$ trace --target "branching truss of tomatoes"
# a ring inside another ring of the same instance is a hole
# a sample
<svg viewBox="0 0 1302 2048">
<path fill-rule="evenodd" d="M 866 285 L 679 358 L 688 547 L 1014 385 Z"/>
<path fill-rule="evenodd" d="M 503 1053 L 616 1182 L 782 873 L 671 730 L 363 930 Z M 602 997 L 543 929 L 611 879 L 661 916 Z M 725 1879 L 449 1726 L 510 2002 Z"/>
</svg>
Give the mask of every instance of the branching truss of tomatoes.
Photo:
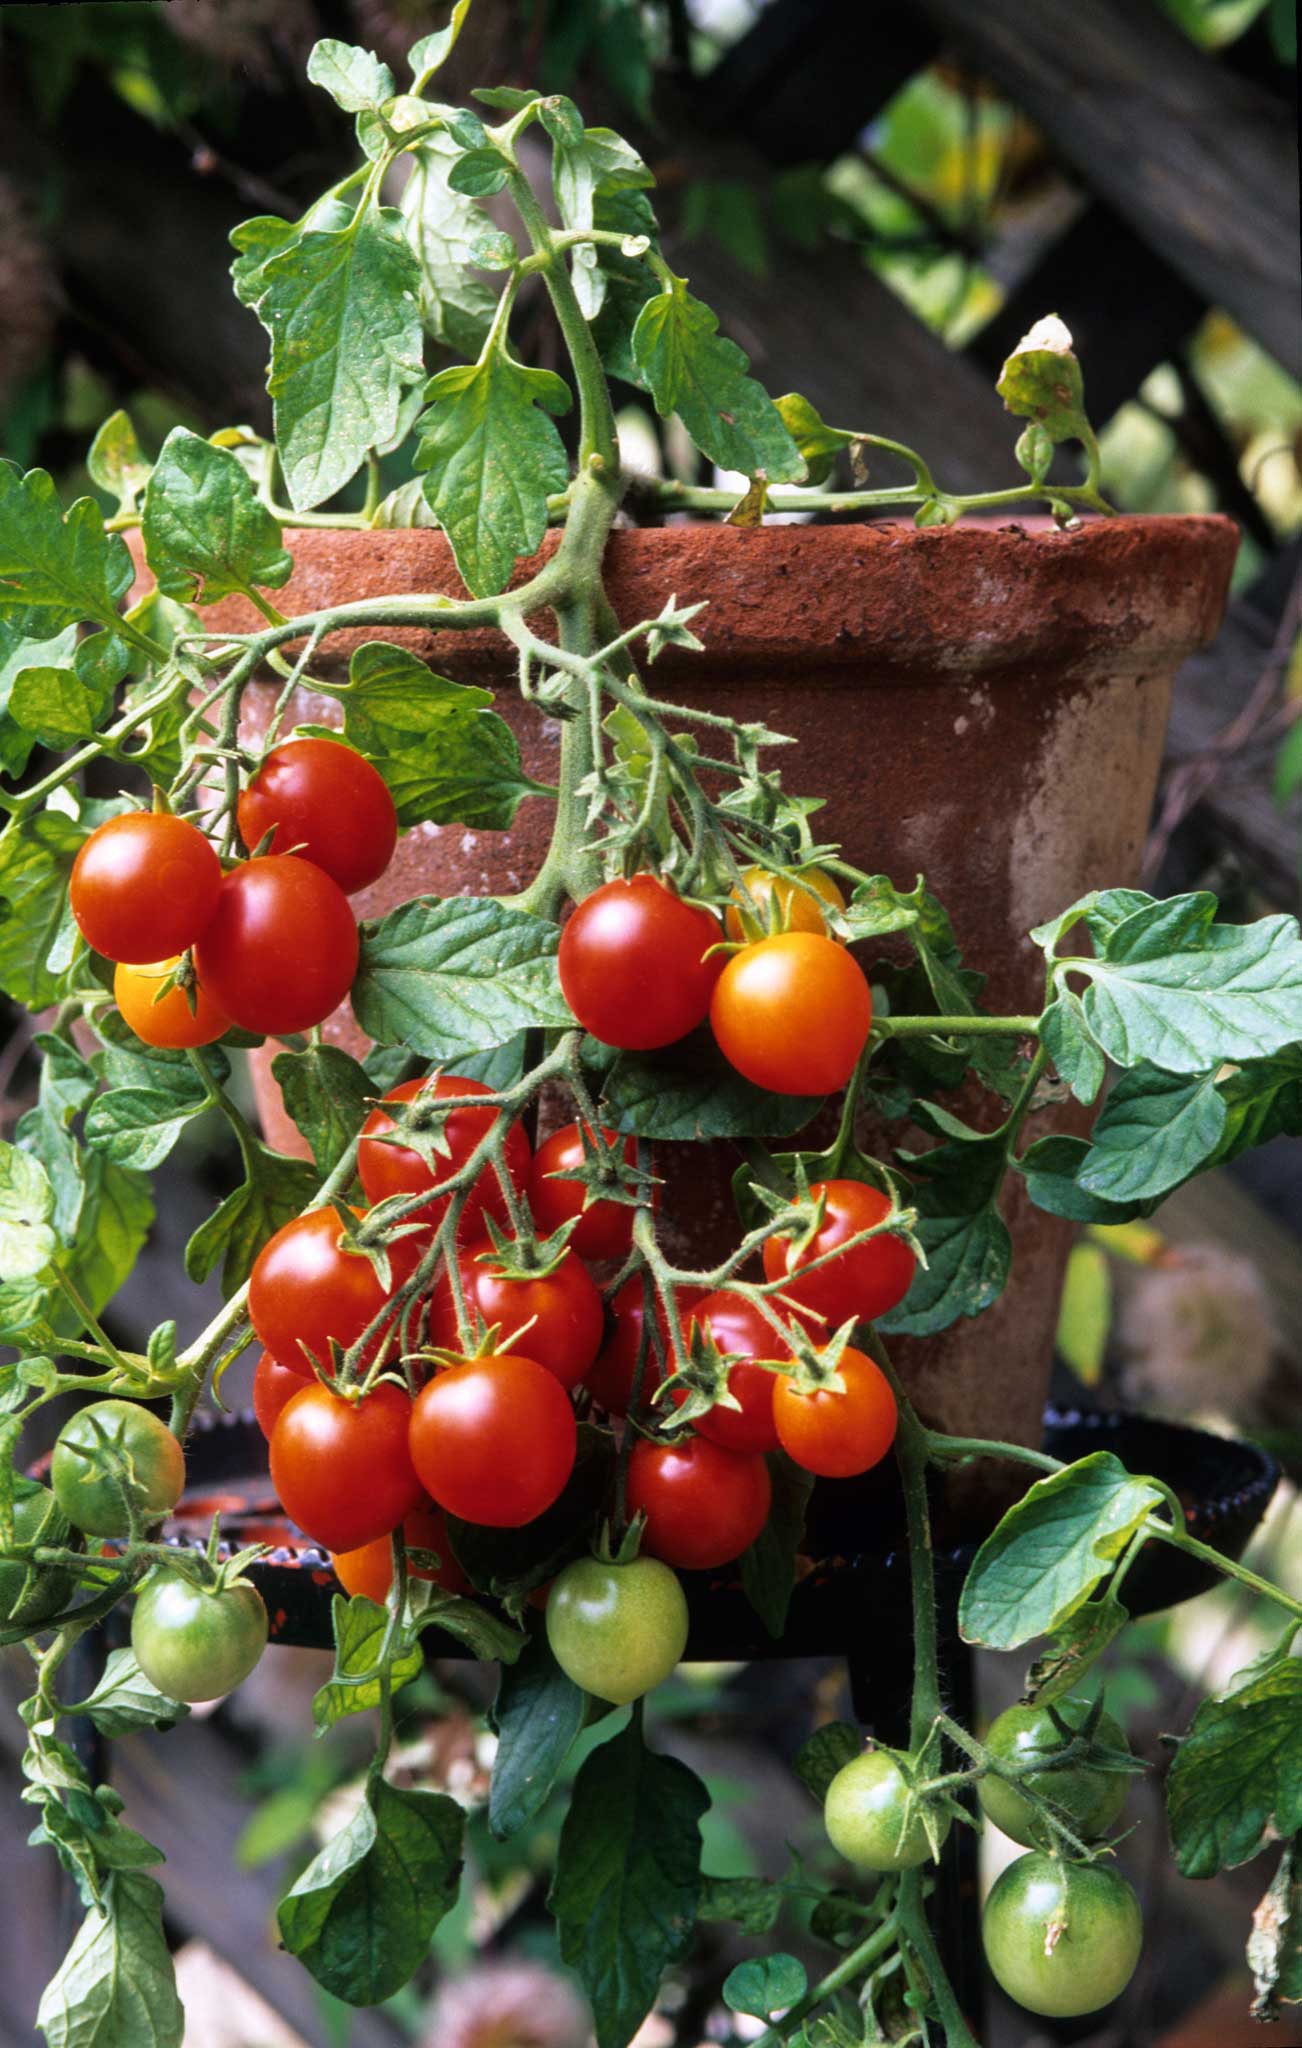
<svg viewBox="0 0 1302 2048">
<path fill-rule="evenodd" d="M 1092 2011 L 1123 1988 L 1140 1948 L 1135 1896 L 1106 1860 L 1132 1762 L 1119 1727 L 1072 1691 L 1126 1619 L 1120 1592 L 1139 1547 L 1156 1539 L 1214 1563 L 1286 1612 L 1279 1652 L 1197 1717 L 1171 1772 L 1170 1820 L 1180 1868 L 1204 1876 L 1289 1830 L 1286 1788 L 1243 1772 L 1239 1727 L 1299 1714 L 1298 1602 L 1190 1537 L 1170 1491 L 1101 1452 L 1068 1468 L 1026 1447 L 943 1436 L 923 1425 L 902 1393 L 882 1331 L 929 1335 L 997 1298 L 1011 1253 L 998 1202 L 1010 1172 L 1052 1214 L 1108 1222 L 1146 1213 L 1171 1185 L 1297 1123 L 1302 951 L 1292 919 L 1222 926 L 1212 899 L 1101 891 L 1033 934 L 1046 962 L 1038 1015 L 988 1015 L 940 903 L 849 865 L 767 763 L 780 734 L 654 693 L 645 676 L 665 647 L 699 647 L 690 600 L 623 630 L 603 593 L 603 546 L 626 492 L 606 374 L 633 377 L 719 466 L 751 477 L 738 519 L 775 507 L 912 505 L 923 524 L 1028 497 L 1104 511 L 1078 367 L 1060 323 L 1041 323 L 1003 372 L 1024 483 L 958 500 L 898 444 L 827 427 L 803 398 L 770 400 L 660 253 L 642 160 L 562 98 L 489 90 L 501 126 L 426 96 L 469 5 L 415 49 L 410 93 L 368 52 L 319 44 L 310 73 L 356 119 L 365 163 L 297 224 L 253 220 L 237 232 L 236 288 L 270 331 L 278 440 L 174 433 L 151 466 L 121 414 L 96 437 L 91 472 L 122 509 L 60 508 L 47 478 L 0 469 L 0 620 L 3 660 L 0 982 L 17 999 L 48 1010 L 39 1103 L 0 1152 L 0 1334 L 19 1354 L 1 1373 L 0 1639 L 33 1655 L 25 1795 L 82 1893 L 87 1917 L 39 2016 L 51 2048 L 173 2048 L 181 2032 L 150 1848 L 58 1734 L 73 1713 L 111 1734 L 170 1720 L 241 1682 L 267 1640 L 249 1554 L 163 1544 L 196 1405 L 256 1337 L 255 1407 L 284 1509 L 336 1562 L 336 1671 L 316 1700 L 317 1726 L 378 1709 L 380 1737 L 356 1815 L 281 1902 L 280 1937 L 330 1992 L 359 2005 L 389 1997 L 416 1971 L 456 1890 L 466 1818 L 446 1794 L 390 1782 L 395 1703 L 433 1626 L 502 1664 L 491 1828 L 516 1833 L 540 1813 L 586 1714 L 633 1706 L 575 1779 L 551 1897 L 562 1948 L 591 1997 L 600 2048 L 625 2048 L 703 1917 L 767 1937 L 786 1904 L 819 1897 L 836 1959 L 818 1984 L 781 1951 L 734 1971 L 724 1995 L 779 2040 L 835 2048 L 880 2035 L 972 2046 L 927 1921 L 934 1858 L 974 1805 L 1028 1850 L 991 1894 L 985 1940 L 993 1975 L 1036 2013 Z M 864 1473 L 895 1450 L 912 1557 L 915 1676 L 909 1749 L 868 1748 L 844 1725 L 821 1730 L 800 1761 L 840 1863 L 727 1882 L 700 1871 L 701 1785 L 643 1740 L 641 1697 L 673 1669 L 688 1640 L 682 1573 L 733 1567 L 772 1634 L 782 1635 L 810 1484 Z M 536 879 L 510 899 L 420 899 L 359 930 L 348 897 L 384 873 L 400 830 L 422 822 L 504 828 L 535 784 L 487 700 L 379 636 L 401 626 L 497 629 L 517 650 L 519 691 L 563 732 L 552 845 Z M 274 608 L 295 526 L 402 524 L 416 488 L 352 515 L 313 511 L 413 429 L 422 322 L 465 361 L 432 378 L 415 462 L 471 595 L 381 596 L 289 619 Z M 963 1633 L 1005 1650 L 1045 1636 L 1022 1706 L 978 1740 L 944 1711 L 938 1665 L 926 1474 L 984 1456 L 1026 1463 L 1038 1478 L 980 1551 L 962 1598 Z M 227 1305 L 188 1345 L 166 1323 L 139 1354 L 118 1347 L 99 1318 L 149 1228 L 148 1178 L 191 1118 L 216 1109 L 235 1133 L 246 1176 L 188 1247 L 192 1277 L 222 1268 Z M 675 1265 L 660 1242 L 658 1159 L 697 1132 L 739 1148 L 737 1244 L 712 1268 Z M 269 1151 L 228 1092 L 229 1051 L 265 1038 L 313 1165 Z M 552 299 L 580 404 L 573 470 L 554 423 L 570 388 L 509 352 L 513 301 L 536 278 Z M 73 1645 L 128 1597 L 132 1638 L 81 1702 L 59 1690 Z M 1120 1077 L 1090 1139 L 1023 1139 L 1046 1089 L 1096 1101 L 1110 1060 Z M 62 1429 L 47 1483 L 19 1474 L 23 1423 L 66 1391 L 97 1397 Z M 904 459 L 908 486 L 823 491 L 840 448 Z M 324 1040 L 319 1027 L 347 994 L 376 1048 L 364 1067 Z M 342 700 L 343 735 L 285 726 L 300 684 Z M 148 780 L 153 800 L 89 798 L 82 774 L 108 759 Z M 244 692 L 270 670 L 283 686 L 263 743 L 241 740 Z M 205 632 L 201 607 L 239 591 L 267 620 L 245 635 Z M 931 1138 L 931 1149 L 864 1155 L 859 1111 Z M 1255 1952 L 1264 2010 L 1298 1967 L 1294 1936 Z M 976 1076 L 998 1109 L 978 1130 L 932 1099 Z M 521 154 L 542 128 L 562 225 L 550 226 Z M 124 613 L 132 571 L 119 530 L 138 524 L 158 589 Z M 1084 447 L 1085 483 L 1047 482 L 1057 444 Z M 519 588 L 504 587 L 554 519 L 560 544 Z M 841 1098 L 830 1145 L 798 1149 L 824 1098 Z M 346 683 L 327 662 L 331 635 L 363 629 Z M 687 510 L 728 509 L 726 495 L 647 485 Z M 522 245 L 478 208 L 499 191 L 514 201 Z M 534 1150 L 523 1121 L 543 1099 L 556 1129 Z M 21 780 L 38 741 L 59 758 Z M 384 181 L 411 159 L 399 206 Z"/>
</svg>

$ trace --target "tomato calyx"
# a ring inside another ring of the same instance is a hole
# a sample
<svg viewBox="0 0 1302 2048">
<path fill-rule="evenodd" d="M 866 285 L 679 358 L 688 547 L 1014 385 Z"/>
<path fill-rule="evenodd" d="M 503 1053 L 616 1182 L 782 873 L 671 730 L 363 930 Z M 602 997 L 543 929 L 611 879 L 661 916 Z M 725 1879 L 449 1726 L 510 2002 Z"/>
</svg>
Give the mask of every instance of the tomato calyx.
<svg viewBox="0 0 1302 2048">
<path fill-rule="evenodd" d="M 693 1318 L 689 1324 L 685 1355 L 675 1372 L 665 1379 L 654 1397 L 658 1404 L 666 1400 L 674 1403 L 673 1422 L 685 1426 L 719 1407 L 741 1415 L 744 1407 L 729 1385 L 734 1366 L 748 1365 L 776 1374 L 789 1370 L 790 1359 L 769 1359 L 747 1353 L 721 1349 L 708 1323 Z"/>
<path fill-rule="evenodd" d="M 634 1209 L 649 1205 L 655 1191 L 662 1183 L 660 1177 L 637 1166 L 626 1158 L 627 1136 L 615 1132 L 608 1136 L 600 1125 L 593 1126 L 580 1119 L 576 1127 L 582 1149 L 582 1158 L 579 1164 L 549 1171 L 544 1177 L 549 1181 L 580 1186 L 585 1190 L 582 1213 L 586 1214 L 599 1201 L 619 1204 Z M 582 1216 L 571 1220 L 576 1229 Z"/>
<path fill-rule="evenodd" d="M 492 1248 L 474 1252 L 475 1263 L 490 1266 L 503 1279 L 517 1281 L 544 1279 L 554 1273 L 570 1255 L 570 1241 L 582 1219 L 570 1218 L 547 1237 L 539 1238 L 528 1224 L 527 1214 L 521 1211 L 521 1219 L 527 1228 L 509 1235 L 489 1212 L 484 1214 L 483 1223 Z"/>
</svg>

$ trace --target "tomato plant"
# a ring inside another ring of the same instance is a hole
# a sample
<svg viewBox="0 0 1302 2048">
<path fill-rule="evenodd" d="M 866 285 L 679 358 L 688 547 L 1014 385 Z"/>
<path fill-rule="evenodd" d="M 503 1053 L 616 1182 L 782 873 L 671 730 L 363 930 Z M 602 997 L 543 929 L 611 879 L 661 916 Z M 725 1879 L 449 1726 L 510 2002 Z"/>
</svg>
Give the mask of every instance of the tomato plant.
<svg viewBox="0 0 1302 2048">
<path fill-rule="evenodd" d="M 252 854 L 267 840 L 265 851 L 274 855 L 295 854 L 322 870 L 348 895 L 378 880 L 388 866 L 398 841 L 394 801 L 380 773 L 362 754 L 335 741 L 305 737 L 274 747 L 238 798 L 238 825 L 244 845 Z"/>
<path fill-rule="evenodd" d="M 322 1022 L 348 994 L 358 962 L 357 927 L 345 896 L 330 876 L 310 862 L 292 855 L 274 855 L 245 862 L 223 878 L 215 908 L 195 949 L 195 963 L 200 981 L 220 1008 L 246 1030 L 275 1035 L 304 1031 Z"/>
<path fill-rule="evenodd" d="M 468 1105 L 441 1113 L 439 1103 L 491 1095 L 484 1082 L 442 1073 L 430 1081 L 414 1080 L 402 1084 L 385 1095 L 385 1102 L 417 1105 L 417 1113 L 429 1112 L 429 1157 L 397 1140 L 398 1122 L 381 1106 L 373 1110 L 364 1123 L 358 1150 L 358 1171 L 365 1192 L 373 1204 L 390 1197 L 418 1195 L 454 1176 L 495 1127 L 497 1112 L 491 1103 Z M 504 1194 L 492 1164 L 486 1163 L 469 1188 L 462 1212 L 462 1235 L 478 1234 L 486 1214 L 505 1224 L 509 1217 Z M 504 1135 L 503 1164 L 517 1190 L 523 1191 L 530 1172 L 531 1147 L 519 1122 L 509 1122 Z M 436 1225 L 446 1213 L 451 1196 L 438 1196 L 412 1209 L 409 1219 Z"/>
<path fill-rule="evenodd" d="M 887 1224 L 895 1212 L 890 1198 L 876 1188 L 854 1179 L 814 1182 L 809 1190 L 811 1201 L 823 1200 L 823 1221 L 806 1243 L 781 1234 L 768 1238 L 762 1251 L 766 1278 L 783 1282 L 783 1296 L 819 1314 L 832 1329 L 849 1319 L 868 1322 L 885 1315 L 905 1298 L 917 1267 L 914 1253 L 902 1238 L 889 1234 L 857 1239 L 859 1234 Z M 836 1257 L 828 1257 L 842 1246 L 848 1247 Z"/>
<path fill-rule="evenodd" d="M 440 1371 L 418 1396 L 411 1420 L 411 1456 L 422 1483 L 435 1502 L 458 1519 L 498 1528 L 516 1528 L 536 1519 L 559 1497 L 573 1469 L 576 1450 L 575 1416 L 560 1380 L 530 1356 L 504 1353 L 473 1358 Z"/>
<path fill-rule="evenodd" d="M 624 1565 L 593 1558 L 580 1559 L 567 1566 L 552 1585 L 546 1608 L 546 1636 L 559 1666 L 577 1685 L 594 1697 L 620 1706 L 638 1698 L 666 1679 L 681 1660 L 687 1643 L 689 1621 L 686 1597 L 675 1573 L 652 1557 L 639 1557 Z"/>
<path fill-rule="evenodd" d="M 330 1552 L 349 1552 L 388 1534 L 423 1502 L 423 1490 L 408 1442 L 413 1416 L 411 1398 L 399 1388 L 383 1380 L 360 1399 L 350 1399 L 313 1380 L 288 1402 L 275 1422 L 270 1442 L 270 1473 L 282 1506 L 303 1532 Z"/>
<path fill-rule="evenodd" d="M 1019 1857 L 1000 1874 L 985 1905 L 982 1924 L 983 1945 L 991 1971 L 1002 1988 L 1029 2011 L 1049 2017 L 1072 2018 L 1094 2012 L 1120 1995 L 1133 1975 L 1142 1946 L 1142 1921 L 1138 1900 L 1131 1886 L 1116 1872 L 1100 1864 L 1075 1864 L 1036 1852 Z"/>
<path fill-rule="evenodd" d="M 232 1024 L 197 979 L 190 991 L 172 978 L 181 963 L 180 955 L 154 964 L 117 964 L 114 975 L 114 997 L 124 1019 L 141 1041 L 160 1049 L 186 1049 L 203 1047 L 224 1036 Z"/>
<path fill-rule="evenodd" d="M 166 1697 L 189 1703 L 219 1698 L 241 1684 L 259 1662 L 267 1641 L 268 1621 L 265 1605 L 256 1589 L 244 1578 L 211 1588 L 196 1584 L 180 1571 L 157 1568 L 144 1582 L 133 1609 L 131 1634 L 132 1648 L 145 1677 Z"/>
<path fill-rule="evenodd" d="M 601 1296 L 584 1266 L 572 1250 L 565 1250 L 550 1271 L 524 1274 L 509 1266 L 486 1239 L 459 1253 L 458 1266 L 465 1302 L 500 1339 L 504 1349 L 521 1349 L 552 1373 L 566 1389 L 576 1386 L 592 1366 L 603 1338 L 604 1324 Z M 456 1352 L 460 1341 L 451 1286 L 446 1276 L 439 1283 L 430 1302 L 429 1337 L 432 1345 Z"/>
<path fill-rule="evenodd" d="M 1302 940 L 1294 920 L 1229 922 L 1205 891 L 1162 901 L 1101 886 L 1024 934 L 1009 911 L 1006 1013 L 925 878 L 906 892 L 822 837 L 821 806 L 744 691 L 647 680 L 689 672 L 710 612 L 687 589 L 627 625 L 615 618 L 606 544 L 640 507 L 709 517 L 730 509 L 721 486 L 646 477 L 630 492 L 608 374 L 693 442 L 704 472 L 745 476 L 743 520 L 912 508 L 938 562 L 963 511 L 1108 512 L 1071 336 L 1040 322 L 1003 366 L 1021 483 L 951 494 L 895 440 L 885 452 L 912 480 L 836 488 L 840 453 L 882 438 L 827 424 L 798 392 L 775 402 L 660 244 L 652 170 L 562 93 L 495 88 L 453 106 L 438 83 L 469 0 L 413 49 L 409 91 L 375 54 L 329 39 L 316 47 L 312 83 L 356 121 L 358 162 L 295 221 L 260 215 L 235 230 L 233 282 L 268 337 L 276 435 L 174 428 L 156 451 L 114 414 L 87 452 L 97 495 L 65 509 L 45 474 L 0 464 L 0 994 L 27 1011 L 13 1141 L 0 1143 L 0 1635 L 35 1671 L 16 1750 L 39 1841 L 55 1845 L 87 1915 L 39 2018 L 54 2048 L 181 2048 L 156 1859 L 68 1721 L 116 1732 L 174 1721 L 185 1701 L 225 1691 L 256 1659 L 267 1625 L 255 1583 L 292 1567 L 191 1546 L 217 1443 L 194 1418 L 253 1341 L 255 1414 L 269 1438 L 269 1489 L 319 1558 L 296 1582 L 323 1635 L 328 1607 L 336 1666 L 312 1702 L 322 1731 L 353 1715 L 375 1738 L 345 1816 L 296 1877 L 278 1912 L 279 1938 L 333 2000 L 383 2005 L 426 1965 L 474 1835 L 550 1854 L 558 1950 L 583 1984 L 600 2048 L 628 2048 L 668 1971 L 683 1980 L 695 1923 L 730 1916 L 761 1943 L 789 1906 L 814 1943 L 831 1933 L 820 1979 L 780 1952 L 750 1958 L 722 1987 L 770 2042 L 911 2032 L 930 2048 L 975 2048 L 931 1921 L 956 1811 L 979 1810 L 1034 1850 L 991 1891 L 984 1935 L 992 1975 L 1033 2011 L 1075 2014 L 1122 1987 L 1139 1945 L 1138 1911 L 1102 1860 L 1126 1780 L 1120 1730 L 1068 1697 L 1124 1622 L 1131 1564 L 1146 1545 L 1216 1568 L 1285 1618 L 1286 1632 L 1218 1695 L 1203 1701 L 1168 1774 L 1175 1860 L 1204 1879 L 1273 1845 L 1279 1857 L 1252 1946 L 1263 2011 L 1289 1996 L 1297 1959 L 1288 1907 L 1298 1883 L 1286 1754 L 1300 1687 L 1302 1601 L 1190 1534 L 1162 1480 L 1129 1472 L 1110 1446 L 1062 1465 L 1034 1444 L 947 1433 L 932 1342 L 962 1360 L 970 1321 L 1002 1298 L 1029 1206 L 1067 1226 L 1132 1223 L 1208 1167 L 1298 1126 Z M 807 1640 L 846 1574 L 861 1586 L 863 1641 L 900 1695 L 911 1677 L 907 1735 L 864 1754 L 858 1730 L 824 1724 L 798 1763 L 840 1852 L 869 1881 L 827 1886 L 817 1861 L 723 1879 L 711 1866 L 710 1793 L 656 1734 L 655 1711 L 603 1716 L 666 1677 L 712 1613 L 753 1611 L 777 1649 Z M 222 1302 L 130 1338 L 141 1289 L 117 1306 L 157 1210 L 149 1179 L 201 1116 L 236 1162 L 184 1251 L 185 1275 Z M 410 1744 L 428 1626 L 501 1667 L 486 1822 L 427 1781 L 436 1744 Z M 377 530 L 430 522 L 451 557 L 440 583 L 317 603 L 299 528 L 338 526 L 368 560 L 390 559 Z M 982 1738 L 948 1711 L 940 1624 L 992 1652 L 1038 1645 L 1027 1702 Z M 462 850 L 473 894 L 417 894 L 358 926 L 347 896 L 383 873 L 400 832 Z M 1021 1466 L 1029 1478 L 981 1540 L 958 1593 L 933 1556 L 959 1530 L 953 1468 Z M 890 1453 L 900 1520 L 859 1555 L 858 1490 L 840 1483 Z M 883 1632 L 871 1545 L 909 1575 L 913 1670 Z M 116 1649 L 82 1698 L 72 1651 L 131 1611 L 134 1650 Z M 1017 868 L 1018 820 L 968 805 L 972 834 L 1003 835 L 1011 904 L 1042 897 Z M 1040 564 L 1068 584 L 1094 541 L 1027 535 L 1031 592 Z M 247 1054 L 296 1135 L 281 1149 L 253 1126 L 242 1064 Z M 866 799 L 874 869 L 898 871 L 909 828 Z M 84 1403 L 62 1425 L 47 1492 L 34 1425 L 48 1402 Z M 729 561 L 764 574 L 763 534 L 732 534 Z M 964 1430 L 993 1396 L 974 1370 L 964 1382 Z M 540 865 L 514 873 L 550 804 L 552 828 Z M 1077 480 L 1048 480 L 1057 449 L 1075 444 Z M 481 678 L 519 687 L 509 722 Z"/>
<path fill-rule="evenodd" d="M 582 1027 L 609 1045 L 638 1050 L 654 1049 L 677 1041 L 704 1021 L 723 964 L 720 955 L 710 950 L 721 943 L 721 928 L 712 914 L 684 900 L 654 876 L 646 873 L 604 884 L 579 904 L 562 931 L 558 963 L 564 997 Z"/>
<path fill-rule="evenodd" d="M 822 1095 L 843 1089 L 853 1073 L 866 1044 L 872 1018 L 871 991 L 861 968 L 847 951 L 826 936 L 793 929 L 746 946 L 728 960 L 711 997 L 710 1018 L 716 1040 L 727 1059 L 750 1081 L 777 1094 Z"/>
<path fill-rule="evenodd" d="M 69 885 L 70 909 L 82 936 L 91 947 L 115 962 L 147 963 L 183 952 L 208 929 L 216 911 L 222 886 L 221 866 L 210 842 L 191 822 L 165 813 L 127 812 L 98 825 L 78 851 Z"/>
</svg>

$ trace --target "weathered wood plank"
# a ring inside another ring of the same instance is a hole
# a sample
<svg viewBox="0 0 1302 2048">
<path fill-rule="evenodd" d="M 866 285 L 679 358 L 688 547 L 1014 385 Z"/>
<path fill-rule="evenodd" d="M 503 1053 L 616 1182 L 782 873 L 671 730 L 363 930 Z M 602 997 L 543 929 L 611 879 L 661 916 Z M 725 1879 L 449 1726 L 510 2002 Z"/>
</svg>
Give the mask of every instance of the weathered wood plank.
<svg viewBox="0 0 1302 2048">
<path fill-rule="evenodd" d="M 1126 0 L 1035 0 L 917 0 L 923 14 L 968 60 L 1041 127 L 1090 188 L 1105 197 L 1210 302 L 1224 307 L 1294 375 L 1302 375 L 1302 325 L 1298 307 L 1299 222 L 1296 133 L 1281 101 L 1198 50 L 1155 5 Z"/>
</svg>

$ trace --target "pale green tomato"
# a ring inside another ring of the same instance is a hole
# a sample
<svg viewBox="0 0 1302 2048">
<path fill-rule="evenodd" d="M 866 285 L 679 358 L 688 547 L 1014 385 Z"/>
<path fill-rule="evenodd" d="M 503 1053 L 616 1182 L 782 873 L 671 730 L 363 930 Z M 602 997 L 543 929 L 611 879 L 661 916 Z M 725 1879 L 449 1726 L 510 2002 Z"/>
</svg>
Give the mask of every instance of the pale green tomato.
<svg viewBox="0 0 1302 2048">
<path fill-rule="evenodd" d="M 1059 1770 L 1032 1773 L 1024 1783 L 1058 1807 L 1074 1833 L 1087 1842 L 1101 1838 L 1114 1825 L 1125 1803 L 1128 1776 L 1083 1765 L 1073 1765 Z M 1018 1763 L 1030 1762 L 1038 1753 L 1050 1754 L 1063 1748 L 1066 1740 L 1054 1726 L 1047 1708 L 1016 1706 L 1003 1712 L 992 1725 L 985 1742 L 996 1756 Z M 1018 1786 L 991 1774 L 978 1781 L 978 1797 L 987 1817 L 1011 1839 L 1028 1847 L 1050 1847 L 1050 1834 Z M 1129 1746 L 1120 1725 L 1106 1712 L 1101 1715 L 1094 1736 L 1100 1746 L 1129 1753 Z M 1082 1726 L 1089 1711 L 1089 1702 L 1071 1698 L 1055 1704 L 1055 1711 L 1074 1732 Z"/>
<path fill-rule="evenodd" d="M 68 1548 L 73 1531 L 49 1488 L 20 1475 L 13 1483 L 13 1541 L 6 1546 L 7 1558 L 0 1565 L 0 1619 L 8 1626 L 36 1626 L 70 1604 L 76 1587 L 72 1574 L 59 1566 L 37 1565 L 31 1557 L 36 1547 Z"/>
<path fill-rule="evenodd" d="M 930 1859 L 932 1851 L 918 1806 L 908 1815 L 909 1786 L 894 1752 L 877 1747 L 852 1760 L 837 1773 L 827 1792 L 823 1817 L 830 1841 L 843 1857 L 860 1869 L 887 1872 L 914 1867 Z M 933 1816 L 941 1842 L 949 1831 L 950 1816 L 942 1812 Z"/>
<path fill-rule="evenodd" d="M 562 1670 L 587 1693 L 616 1705 L 631 1703 L 667 1678 L 681 1659 L 686 1646 L 689 1621 L 685 1595 L 674 1571 L 654 1558 L 640 1556 L 627 1565 L 615 1565 L 592 1558 L 579 1559 L 564 1569 L 553 1583 L 547 1603 L 546 1628 L 551 1649 Z"/>
<path fill-rule="evenodd" d="M 128 1465 L 138 1497 L 142 1519 L 148 1522 L 161 1518 L 175 1506 L 185 1483 L 184 1457 L 176 1437 L 152 1411 L 133 1401 L 113 1399 L 95 1402 L 75 1413 L 63 1428 L 56 1443 L 51 1464 L 51 1484 L 60 1508 L 74 1526 L 90 1535 L 127 1535 L 129 1526 L 120 1488 L 94 1454 L 108 1447 L 117 1451 Z"/>
<path fill-rule="evenodd" d="M 218 1591 L 201 1588 L 177 1572 L 158 1568 L 144 1581 L 132 1617 L 132 1647 L 144 1676 L 166 1697 L 191 1703 L 220 1698 L 238 1686 L 257 1665 L 268 1638 L 268 1616 L 260 1594 L 247 1580 L 240 1579 Z"/>
<path fill-rule="evenodd" d="M 986 1903 L 981 1927 L 988 1966 L 1004 1991 L 1030 2012 L 1047 2017 L 1070 2018 L 1092 2013 L 1121 1995 L 1134 1972 L 1142 1947 L 1142 1918 L 1135 1891 L 1118 1873 L 1100 1864 L 1068 1864 L 1038 1852 L 1021 1856 L 1000 1875 Z"/>
</svg>

